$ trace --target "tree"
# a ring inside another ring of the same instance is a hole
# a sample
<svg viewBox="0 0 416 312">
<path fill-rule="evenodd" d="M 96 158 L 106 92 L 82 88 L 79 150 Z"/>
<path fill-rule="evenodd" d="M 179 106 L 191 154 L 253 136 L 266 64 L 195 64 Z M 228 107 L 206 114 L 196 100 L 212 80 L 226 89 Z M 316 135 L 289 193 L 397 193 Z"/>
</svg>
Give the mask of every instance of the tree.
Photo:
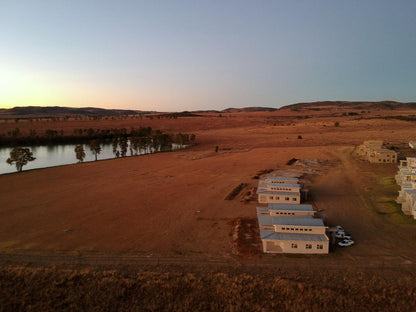
<svg viewBox="0 0 416 312">
<path fill-rule="evenodd" d="M 95 161 L 97 161 L 97 155 L 100 154 L 101 150 L 100 141 L 97 139 L 93 140 L 91 140 L 89 144 L 90 148 L 90 149 L 93 153 L 95 157 Z"/>
<path fill-rule="evenodd" d="M 85 156 L 86 156 L 85 151 L 83 147 L 83 145 L 79 145 L 75 147 L 76 158 L 81 162 L 84 160 Z"/>
<path fill-rule="evenodd" d="M 29 148 L 16 147 L 15 146 L 10 153 L 10 157 L 5 161 L 11 166 L 14 162 L 15 163 L 17 171 L 20 172 L 22 171 L 22 167 L 28 163 L 30 161 L 32 161 L 36 159 L 33 155 Z"/>
<path fill-rule="evenodd" d="M 120 151 L 121 157 L 126 157 L 127 153 L 128 145 L 128 141 L 126 137 L 120 137 L 119 140 Z"/>
<path fill-rule="evenodd" d="M 140 138 L 135 136 L 131 137 L 130 138 L 130 148 L 132 155 L 133 153 L 132 154 L 133 150 L 136 156 L 138 154 Z"/>
<path fill-rule="evenodd" d="M 118 158 L 119 156 L 117 154 L 118 150 L 117 149 L 119 142 L 119 141 L 118 137 L 114 137 L 112 140 L 112 148 L 113 152 L 116 156 Z"/>
</svg>

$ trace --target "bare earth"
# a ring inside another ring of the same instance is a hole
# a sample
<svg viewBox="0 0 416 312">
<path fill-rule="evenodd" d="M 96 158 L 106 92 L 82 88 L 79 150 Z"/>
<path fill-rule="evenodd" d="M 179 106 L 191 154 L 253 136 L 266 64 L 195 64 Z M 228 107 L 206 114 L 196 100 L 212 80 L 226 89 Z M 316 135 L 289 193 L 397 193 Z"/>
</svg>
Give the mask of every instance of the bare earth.
<svg viewBox="0 0 416 312">
<path fill-rule="evenodd" d="M 269 309 L 279 306 L 282 311 L 303 310 L 325 311 L 331 309 L 331 304 L 341 305 L 341 310 L 347 311 L 395 308 L 399 311 L 412 311 L 415 307 L 416 221 L 402 214 L 399 206 L 394 203 L 398 188 L 393 178 L 397 171 L 397 164 L 371 164 L 358 160 L 353 153 L 355 146 L 369 139 L 381 139 L 396 147 L 416 139 L 416 122 L 379 118 L 394 115 L 408 116 L 416 112 L 395 110 L 355 111 L 359 116 L 341 116 L 350 111 L 323 107 L 321 110 L 291 111 L 221 114 L 204 114 L 200 117 L 169 119 L 72 120 L 56 122 L 0 122 L 0 134 L 19 127 L 23 134 L 34 128 L 39 134 L 46 129 L 62 130 L 68 134 L 79 127 L 97 129 L 146 126 L 170 132 L 195 133 L 197 145 L 182 151 L 93 162 L 0 175 L 0 283 L 3 288 L 0 299 L 8 298 L 0 308 L 6 311 L 30 310 L 80 309 L 79 302 L 92 303 L 80 310 L 90 310 L 98 299 L 119 308 L 118 298 L 108 297 L 109 292 L 96 290 L 102 285 L 117 291 L 145 281 L 153 288 L 159 303 L 134 304 L 128 292 L 122 295 L 129 310 L 169 310 L 169 304 L 175 302 L 184 310 L 215 310 L 212 305 L 219 297 L 215 279 L 223 280 L 224 292 L 232 291 L 236 280 L 250 279 L 250 308 L 238 306 L 242 301 L 233 293 L 216 308 L 239 311 L 262 310 L 252 294 L 261 285 L 274 288 L 258 295 L 266 296 Z M 282 175 L 299 176 L 309 190 L 311 204 L 324 215 L 326 226 L 341 225 L 354 236 L 356 245 L 343 249 L 339 248 L 325 256 L 261 255 L 256 218 L 256 199 L 250 194 L 257 185 L 259 175 L 270 170 Z M 88 259 L 97 263 L 114 265 L 118 262 L 133 264 L 146 264 L 146 259 L 157 259 L 157 264 L 179 265 L 181 271 L 204 272 L 190 278 L 172 268 L 160 268 L 171 273 L 154 272 L 145 266 L 141 273 L 111 273 L 119 284 L 110 284 L 107 272 L 55 270 L 56 260 L 47 260 L 60 254 L 62 262 L 91 264 Z M 184 303 L 157 293 L 160 287 L 203 287 L 212 282 L 206 295 L 200 302 L 200 291 L 189 297 L 173 297 L 196 301 L 184 309 Z M 205 272 L 204 268 L 190 269 L 189 263 L 210 267 L 209 262 L 227 267 Z M 255 266 L 255 270 L 245 267 L 246 273 L 222 273 L 238 265 Z M 279 294 L 290 291 L 289 297 L 280 295 L 281 305 L 272 305 L 275 284 Z M 333 286 L 333 279 L 346 279 L 353 275 L 355 280 L 346 282 L 345 287 Z M 77 290 L 79 286 L 96 289 L 86 298 Z M 224 199 L 242 183 L 245 187 L 231 200 Z M 289 280 L 275 278 L 269 282 L 267 271 Z M 46 270 L 29 268 L 33 260 Z M 298 292 L 303 290 L 307 300 L 299 301 Z M 62 307 L 62 300 L 69 292 L 68 305 Z M 38 279 L 49 286 L 35 288 Z M 286 165 L 293 158 L 302 160 L 292 165 Z M 68 281 L 61 295 L 61 281 Z M 156 277 L 165 281 L 160 285 L 153 281 Z M 400 158 L 412 151 L 403 149 Z M 135 294 L 139 296 L 144 293 L 135 287 Z M 43 299 L 32 305 L 38 296 Z M 324 276 L 321 268 L 329 270 Z M 313 304 L 319 294 L 321 298 Z"/>
<path fill-rule="evenodd" d="M 161 256 L 180 255 L 198 255 L 228 257 L 239 254 L 232 236 L 234 220 L 239 219 L 255 219 L 256 201 L 244 203 L 240 200 L 246 191 L 258 183 L 253 177 L 260 171 L 266 169 L 286 170 L 301 177 L 307 172 L 306 180 L 315 208 L 323 212 L 328 225 L 341 224 L 352 233 L 357 243 L 354 247 L 327 256 L 325 261 L 362 260 L 373 262 L 386 261 L 413 263 L 416 259 L 416 222 L 401 214 L 393 203 L 398 188 L 392 180 L 398 165 L 371 165 L 356 159 L 352 154 L 355 145 L 366 139 L 381 139 L 387 142 L 409 142 L 416 129 L 416 123 L 396 120 L 370 119 L 358 120 L 352 117 L 316 117 L 305 119 L 284 116 L 296 113 L 280 111 L 269 113 L 239 113 L 222 116 L 189 117 L 172 120 L 119 120 L 117 127 L 145 125 L 172 131 L 196 133 L 198 145 L 182 151 L 71 165 L 0 176 L 0 249 L 11 253 L 24 250 L 50 252 L 63 251 L 152 254 Z M 58 129 L 78 128 L 80 120 L 45 124 L 39 123 L 39 128 L 53 126 Z M 224 199 L 240 182 L 249 185 L 233 201 Z M 286 166 L 287 162 L 293 158 L 308 160 L 318 160 L 318 164 L 298 166 Z M 85 127 L 99 127 L 100 121 L 85 121 Z M 18 126 L 34 127 L 38 123 L 22 123 Z M 111 125 L 111 121 L 102 121 L 101 128 Z M 334 127 L 334 120 L 341 122 L 339 127 Z M 6 128 L 11 126 L 11 122 L 1 125 Z M 254 246 L 250 256 L 257 253 Z M 218 144 L 219 152 L 214 151 Z"/>
</svg>

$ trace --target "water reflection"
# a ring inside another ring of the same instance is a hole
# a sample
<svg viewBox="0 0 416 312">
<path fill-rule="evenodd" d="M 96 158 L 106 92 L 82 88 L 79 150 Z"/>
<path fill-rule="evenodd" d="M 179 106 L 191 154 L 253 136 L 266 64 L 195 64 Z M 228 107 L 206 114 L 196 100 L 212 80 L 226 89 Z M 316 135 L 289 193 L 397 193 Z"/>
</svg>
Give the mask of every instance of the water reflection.
<svg viewBox="0 0 416 312">
<path fill-rule="evenodd" d="M 75 151 L 76 144 L 62 144 L 58 145 L 25 146 L 23 147 L 29 147 L 36 159 L 23 167 L 23 171 L 32 169 L 49 167 L 77 163 Z M 0 147 L 0 174 L 16 172 L 15 164 L 11 166 L 5 162 L 10 156 L 11 147 L 4 148 Z M 98 160 L 109 159 L 115 158 L 111 143 L 101 145 L 102 150 L 98 156 Z M 94 161 L 95 157 L 87 144 L 83 144 L 86 156 L 83 162 Z M 144 152 L 143 150 L 137 153 L 139 154 L 147 154 L 151 152 L 151 148 L 147 147 Z M 172 148 L 174 150 L 185 147 L 173 143 Z M 131 155 L 130 149 L 128 148 L 127 156 Z"/>
</svg>

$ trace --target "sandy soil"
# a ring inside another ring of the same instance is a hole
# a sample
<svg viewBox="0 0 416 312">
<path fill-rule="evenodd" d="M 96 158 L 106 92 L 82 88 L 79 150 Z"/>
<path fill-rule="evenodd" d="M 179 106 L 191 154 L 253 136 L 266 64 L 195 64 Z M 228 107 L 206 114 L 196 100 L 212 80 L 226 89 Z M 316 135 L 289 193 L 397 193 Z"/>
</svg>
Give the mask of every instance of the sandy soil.
<svg viewBox="0 0 416 312">
<path fill-rule="evenodd" d="M 332 262 L 348 261 L 384 262 L 399 264 L 416 263 L 416 222 L 401 213 L 393 203 L 398 189 L 392 179 L 397 169 L 397 165 L 371 165 L 355 159 L 352 154 L 355 145 L 367 139 L 380 139 L 393 143 L 413 141 L 416 123 L 398 120 L 364 119 L 348 116 L 339 116 L 338 112 L 306 112 L 311 118 L 300 118 L 305 112 L 280 111 L 269 113 L 241 113 L 181 118 L 173 120 L 162 119 L 85 121 L 0 123 L 0 133 L 19 126 L 24 131 L 34 128 L 41 130 L 51 128 L 71 133 L 74 128 L 103 128 L 150 126 L 168 131 L 196 133 L 198 145 L 183 151 L 102 161 L 36 170 L 0 176 L 0 250 L 14 252 L 23 250 L 49 252 L 65 251 L 155 254 L 165 256 L 172 255 L 234 257 L 239 255 L 232 236 L 237 219 L 255 220 L 256 201 L 245 203 L 240 200 L 245 192 L 258 183 L 253 177 L 260 171 L 266 169 L 288 170 L 304 176 L 316 209 L 322 212 L 328 225 L 340 224 L 352 233 L 357 243 L 354 247 L 337 251 L 318 260 Z M 320 160 L 320 166 L 287 166 L 291 158 Z M 226 196 L 241 183 L 249 185 L 233 200 L 225 200 Z M 294 261 L 284 256 L 267 256 L 253 255 L 269 261 Z M 364 117 L 389 115 L 393 112 L 377 111 Z M 411 112 L 394 112 L 403 116 Z M 215 146 L 219 146 L 219 152 L 215 153 Z M 339 127 L 334 126 L 335 121 L 340 123 Z M 298 261 L 314 259 L 309 257 Z"/>
</svg>

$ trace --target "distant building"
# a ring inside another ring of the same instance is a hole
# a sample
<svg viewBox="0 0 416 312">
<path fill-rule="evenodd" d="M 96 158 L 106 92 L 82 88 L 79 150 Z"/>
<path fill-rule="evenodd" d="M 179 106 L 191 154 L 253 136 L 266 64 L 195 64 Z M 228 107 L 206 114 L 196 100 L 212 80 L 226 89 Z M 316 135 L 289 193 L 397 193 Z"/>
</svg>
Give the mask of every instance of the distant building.
<svg viewBox="0 0 416 312">
<path fill-rule="evenodd" d="M 399 193 L 396 202 L 402 205 L 402 210 L 404 214 L 411 215 L 416 219 L 416 157 L 407 157 L 406 160 L 400 160 L 399 170 L 395 177 L 397 183 L 401 188 L 398 193 Z"/>
<path fill-rule="evenodd" d="M 357 153 L 361 158 L 370 162 L 371 163 L 393 163 L 397 162 L 397 154 L 395 151 L 387 149 L 382 142 L 384 141 L 376 140 L 363 141 L 365 142 L 357 147 Z"/>
</svg>

